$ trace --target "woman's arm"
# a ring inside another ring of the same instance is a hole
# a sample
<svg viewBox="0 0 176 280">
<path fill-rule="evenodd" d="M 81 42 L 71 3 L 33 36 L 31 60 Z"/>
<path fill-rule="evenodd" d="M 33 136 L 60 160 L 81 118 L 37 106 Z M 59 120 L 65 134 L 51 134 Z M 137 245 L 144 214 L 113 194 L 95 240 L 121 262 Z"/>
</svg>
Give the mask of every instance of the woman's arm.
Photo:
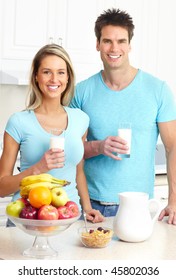
<svg viewBox="0 0 176 280">
<path fill-rule="evenodd" d="M 17 157 L 19 149 L 19 145 L 9 134 L 5 132 L 4 137 L 3 150 L 2 155 L 0 161 L 0 197 L 3 197 L 11 194 L 19 190 L 20 183 L 23 178 L 27 176 L 40 174 L 43 173 L 47 172 L 51 169 L 56 168 L 60 168 L 64 166 L 64 152 L 59 149 L 51 149 L 46 152 L 41 159 L 41 160 L 29 168 L 22 172 L 16 175 L 13 175 L 13 171 Z"/>
<path fill-rule="evenodd" d="M 92 209 L 92 207 L 90 201 L 86 179 L 84 171 L 84 160 L 81 160 L 77 167 L 77 174 L 76 179 L 78 192 L 80 197 L 81 203 L 83 209 L 86 213 L 87 219 L 95 223 L 98 222 L 100 222 L 104 220 L 104 218 L 98 210 Z M 86 137 L 86 133 L 83 138 L 83 144 L 84 142 Z"/>
</svg>

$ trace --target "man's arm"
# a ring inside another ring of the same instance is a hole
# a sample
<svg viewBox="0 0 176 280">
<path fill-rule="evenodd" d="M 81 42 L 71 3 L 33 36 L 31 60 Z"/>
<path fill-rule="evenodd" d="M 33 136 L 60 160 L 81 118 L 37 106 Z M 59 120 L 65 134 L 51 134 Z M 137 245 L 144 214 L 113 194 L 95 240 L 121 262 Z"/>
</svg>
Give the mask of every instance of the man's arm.
<svg viewBox="0 0 176 280">
<path fill-rule="evenodd" d="M 97 156 L 101 154 L 100 149 L 100 145 L 101 141 L 85 141 L 84 146 L 84 158 L 87 159 L 92 157 Z"/>
<path fill-rule="evenodd" d="M 169 189 L 168 190 L 168 205 L 161 212 L 160 217 L 159 215 L 159 220 L 162 220 L 164 216 L 169 216 L 168 219 L 168 223 L 176 225 L 176 120 L 173 121 L 158 123 L 161 137 L 162 140 L 165 147 L 166 152 L 167 166 L 167 176 Z"/>
<path fill-rule="evenodd" d="M 118 157 L 118 154 L 123 154 L 127 153 L 128 149 L 127 144 L 126 146 L 126 141 L 121 138 L 117 136 L 110 136 L 103 140 L 89 141 L 85 141 L 84 148 L 84 159 L 86 159 L 97 156 L 101 154 L 108 156 L 116 160 L 120 160 L 122 159 Z"/>
</svg>

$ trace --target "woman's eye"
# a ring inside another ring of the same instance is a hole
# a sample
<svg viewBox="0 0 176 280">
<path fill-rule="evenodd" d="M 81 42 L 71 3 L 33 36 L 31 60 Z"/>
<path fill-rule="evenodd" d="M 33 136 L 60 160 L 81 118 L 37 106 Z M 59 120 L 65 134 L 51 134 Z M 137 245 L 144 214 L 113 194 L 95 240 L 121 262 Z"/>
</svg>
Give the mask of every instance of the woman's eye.
<svg viewBox="0 0 176 280">
<path fill-rule="evenodd" d="M 64 75 L 66 73 L 62 71 L 58 73 L 60 75 Z"/>
<path fill-rule="evenodd" d="M 44 71 L 43 73 L 48 75 L 49 73 L 50 75 L 50 71 Z"/>
</svg>

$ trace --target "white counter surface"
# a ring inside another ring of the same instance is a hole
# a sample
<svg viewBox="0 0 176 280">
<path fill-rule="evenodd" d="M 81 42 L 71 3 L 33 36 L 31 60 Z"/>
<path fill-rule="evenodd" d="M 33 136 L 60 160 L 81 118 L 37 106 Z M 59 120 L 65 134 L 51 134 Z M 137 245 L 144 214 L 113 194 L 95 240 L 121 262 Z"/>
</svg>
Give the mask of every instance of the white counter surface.
<svg viewBox="0 0 176 280">
<path fill-rule="evenodd" d="M 158 222 L 155 223 L 152 236 L 146 241 L 138 243 L 131 243 L 123 242 L 114 237 L 108 247 L 99 249 L 92 249 L 84 247 L 79 240 L 77 233 L 78 228 L 83 225 L 83 221 L 78 221 L 65 231 L 60 233 L 56 236 L 49 237 L 50 243 L 53 247 L 59 251 L 58 257 L 55 259 L 68 260 L 105 260 L 103 259 L 111 260 L 115 259 L 124 260 L 126 259 L 131 260 L 176 260 L 176 226 L 168 225 L 166 221 Z M 10 228 L 0 227 L 0 258 L 9 260 L 28 259 L 21 254 L 27 248 L 31 246 L 34 240 L 34 236 L 29 235 L 16 228 Z M 112 226 L 113 218 L 107 218 L 106 221 L 96 225 L 107 226 Z"/>
</svg>

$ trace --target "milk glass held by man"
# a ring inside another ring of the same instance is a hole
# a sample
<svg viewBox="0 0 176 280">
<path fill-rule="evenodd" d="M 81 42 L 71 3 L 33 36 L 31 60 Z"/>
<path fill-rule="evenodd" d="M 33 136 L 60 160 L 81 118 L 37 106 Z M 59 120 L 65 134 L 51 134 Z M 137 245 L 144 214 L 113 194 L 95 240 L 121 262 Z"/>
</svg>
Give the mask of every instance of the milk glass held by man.
<svg viewBox="0 0 176 280">
<path fill-rule="evenodd" d="M 162 220 L 164 216 L 168 216 L 168 223 L 176 224 L 176 109 L 173 95 L 169 87 L 165 82 L 142 70 L 134 68 L 129 61 L 129 54 L 131 50 L 131 40 L 133 36 L 134 26 L 131 16 L 126 12 L 115 9 L 109 9 L 101 14 L 97 19 L 95 25 L 95 33 L 97 40 L 96 48 L 99 52 L 104 66 L 100 72 L 77 84 L 75 96 L 72 101 L 70 106 L 79 108 L 90 116 L 90 123 L 87 138 L 87 142 L 85 142 L 85 173 L 87 178 L 89 193 L 93 207 L 100 210 L 106 216 L 111 216 L 115 215 L 118 208 L 118 193 L 126 191 L 138 191 L 148 193 L 150 198 L 153 197 L 155 172 L 154 170 L 156 145 L 159 132 L 166 150 L 167 164 L 167 172 L 169 187 L 169 197 L 168 204 L 159 216 L 159 220 Z M 131 123 L 132 136 L 130 157 L 126 158 L 119 157 L 119 154 L 128 154 L 128 147 L 125 141 L 117 135 L 118 124 L 122 122 L 127 122 Z"/>
<path fill-rule="evenodd" d="M 61 47 L 55 44 L 50 44 L 41 48 L 35 56 L 32 64 L 29 91 L 29 97 L 26 109 L 23 111 L 15 113 L 10 117 L 5 128 L 3 153 L 0 162 L 0 196 L 2 197 L 14 193 L 13 201 L 20 197 L 19 190 L 20 181 L 26 176 L 44 173 L 49 173 L 55 177 L 68 180 L 71 184 L 65 187 L 67 193 L 70 200 L 75 201 L 79 206 L 81 201 L 82 206 L 86 213 L 88 219 L 94 222 L 102 221 L 103 218 L 99 211 L 92 209 L 90 202 L 86 181 L 83 169 L 83 156 L 84 148 L 83 143 L 86 137 L 87 129 L 89 122 L 89 118 L 85 113 L 78 109 L 72 109 L 68 107 L 69 102 L 72 97 L 74 90 L 74 73 L 71 61 L 66 51 Z M 50 139 L 53 134 L 59 135 L 64 129 L 65 143 L 64 150 L 57 148 L 50 148 Z M 20 173 L 16 175 L 12 175 L 18 153 L 20 150 Z"/>
</svg>

